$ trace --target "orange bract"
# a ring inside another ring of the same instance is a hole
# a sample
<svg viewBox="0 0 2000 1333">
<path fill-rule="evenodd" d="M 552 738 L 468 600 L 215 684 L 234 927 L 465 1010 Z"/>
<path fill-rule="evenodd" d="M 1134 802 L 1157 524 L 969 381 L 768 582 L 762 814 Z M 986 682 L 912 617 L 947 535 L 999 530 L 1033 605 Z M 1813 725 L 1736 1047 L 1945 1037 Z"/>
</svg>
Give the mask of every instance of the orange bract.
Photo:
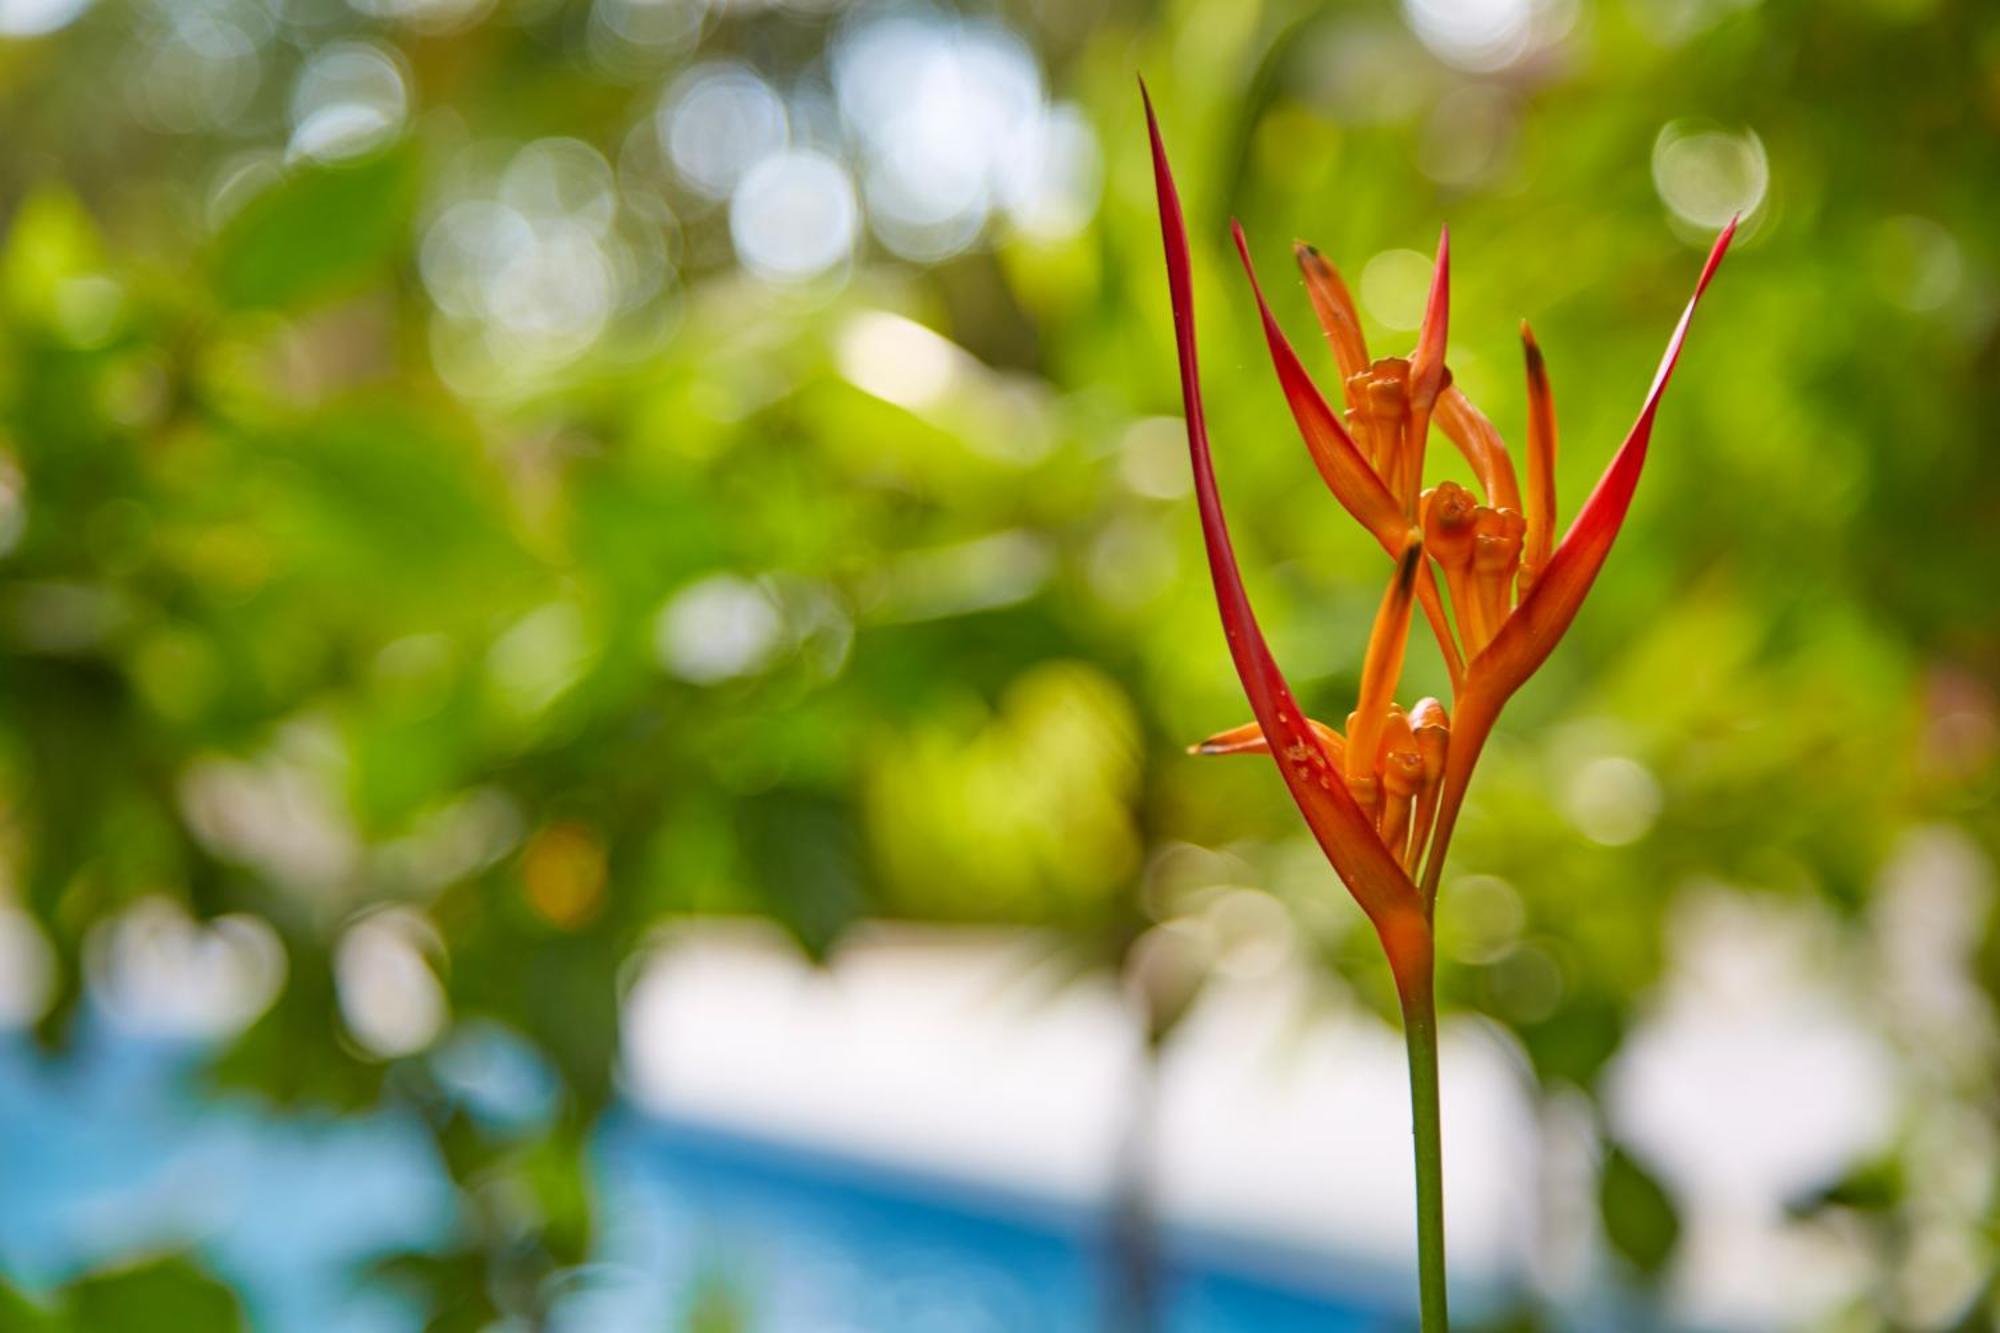
<svg viewBox="0 0 2000 1333">
<path fill-rule="evenodd" d="M 1450 380 L 1445 360 L 1449 298 L 1449 241 L 1441 234 L 1430 296 L 1412 357 L 1371 359 L 1348 290 L 1331 264 L 1308 244 L 1295 249 L 1311 300 L 1340 371 L 1347 409 L 1343 422 L 1314 385 L 1263 299 L 1240 225 L 1232 228 L 1281 386 L 1316 468 L 1336 497 L 1397 561 L 1364 658 L 1359 699 L 1344 735 L 1303 715 L 1271 656 L 1249 606 L 1216 491 L 1198 383 L 1187 236 L 1153 108 L 1146 102 L 1196 493 L 1221 619 L 1256 720 L 1197 745 L 1200 754 L 1270 753 L 1333 867 L 1375 924 L 1400 976 L 1405 957 L 1428 956 L 1429 919 L 1444 858 L 1473 765 L 1503 704 L 1546 658 L 1577 613 L 1629 509 L 1659 404 L 1699 300 L 1734 235 L 1734 221 L 1718 236 L 1634 425 L 1561 544 L 1553 546 L 1555 424 L 1542 354 L 1524 325 L 1530 406 L 1526 497 L 1497 430 Z M 1413 603 L 1422 607 L 1450 672 L 1454 702 L 1423 699 L 1406 713 L 1394 703 Z M 1484 499 L 1452 483 L 1422 490 L 1424 455 L 1432 417 L 1470 462 Z M 1447 617 L 1434 568 L 1451 596 Z"/>
</svg>

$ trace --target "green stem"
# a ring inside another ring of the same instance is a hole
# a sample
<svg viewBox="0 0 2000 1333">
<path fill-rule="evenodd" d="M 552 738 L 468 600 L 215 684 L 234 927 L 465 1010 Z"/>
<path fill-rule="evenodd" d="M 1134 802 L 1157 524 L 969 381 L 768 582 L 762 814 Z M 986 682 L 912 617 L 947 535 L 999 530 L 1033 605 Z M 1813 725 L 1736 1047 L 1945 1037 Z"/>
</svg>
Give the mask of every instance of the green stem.
<svg viewBox="0 0 2000 1333">
<path fill-rule="evenodd" d="M 1413 1118 L 1418 1232 L 1418 1262 L 1422 1333 L 1448 1333 L 1445 1256 L 1437 1020 L 1434 993 L 1434 960 L 1427 946 L 1419 959 L 1410 959 L 1398 979 L 1408 1050 Z"/>
</svg>

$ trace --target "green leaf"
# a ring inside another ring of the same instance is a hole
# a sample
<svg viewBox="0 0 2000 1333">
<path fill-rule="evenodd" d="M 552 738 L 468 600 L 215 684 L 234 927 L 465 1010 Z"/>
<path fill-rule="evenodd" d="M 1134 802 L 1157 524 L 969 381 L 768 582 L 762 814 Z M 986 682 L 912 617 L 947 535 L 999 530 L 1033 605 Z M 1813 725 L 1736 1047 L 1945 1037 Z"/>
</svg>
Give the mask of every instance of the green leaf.
<svg viewBox="0 0 2000 1333">
<path fill-rule="evenodd" d="M 102 264 L 102 244 L 94 220 L 74 194 L 58 186 L 41 186 L 20 202 L 0 248 L 0 293 L 7 307 L 37 322 L 53 324 L 60 321 L 64 283 L 92 273 Z"/>
<path fill-rule="evenodd" d="M 359 281 L 403 240 L 418 187 L 415 152 L 399 147 L 357 163 L 300 165 L 281 181 L 252 199 L 226 224 L 215 245 L 214 270 L 217 294 L 227 303 L 239 307 L 292 307 Z"/>
<path fill-rule="evenodd" d="M 31 1300 L 25 1295 L 4 1282 L 0 1282 L 0 1328 L 12 1333 L 62 1333 L 66 1326 L 57 1313 Z"/>
<path fill-rule="evenodd" d="M 857 918 L 867 895 L 852 814 L 840 800 L 809 791 L 780 789 L 743 802 L 741 810 L 743 852 L 763 892 L 766 909 L 814 959 L 823 959 L 841 932 Z"/>
<path fill-rule="evenodd" d="M 268 456 L 291 470 L 279 476 L 284 490 L 263 517 L 274 540 L 287 540 L 314 575 L 332 584 L 357 584 L 357 573 L 382 580 L 367 592 L 363 605 L 390 608 L 424 596 L 455 602 L 462 589 L 439 594 L 435 586 L 447 574 L 473 575 L 482 586 L 521 567 L 504 522 L 501 493 L 478 457 L 479 443 L 450 412 L 407 401 L 372 397 L 345 401 L 300 424 Z"/>
<path fill-rule="evenodd" d="M 1646 1276 L 1656 1276 L 1663 1270 L 1678 1241 L 1680 1225 L 1677 1209 L 1665 1188 L 1624 1150 L 1613 1144 L 1604 1163 L 1599 1184 L 1599 1202 L 1606 1235 L 1615 1251 Z"/>
<path fill-rule="evenodd" d="M 67 1290 L 74 1326 L 81 1330 L 146 1330 L 150 1333 L 225 1333 L 245 1327 L 241 1310 L 232 1292 L 181 1257 L 159 1259 L 130 1268 L 85 1277 Z"/>
<path fill-rule="evenodd" d="M 465 1246 L 444 1253 L 404 1252 L 384 1257 L 367 1267 L 369 1280 L 410 1295 L 427 1311 L 424 1333 L 476 1333 L 496 1325 L 503 1315 L 490 1287 L 488 1258 L 477 1247 Z"/>
<path fill-rule="evenodd" d="M 678 1325 L 689 1333 L 745 1333 L 752 1325 L 750 1300 L 726 1273 L 711 1267 L 700 1272 Z"/>
<path fill-rule="evenodd" d="M 1809 1217 L 1827 1208 L 1841 1208 L 1870 1213 L 1889 1213 L 1906 1198 L 1907 1186 L 1899 1160 L 1892 1155 L 1853 1164 L 1843 1175 L 1825 1185 L 1789 1202 L 1788 1211 L 1796 1217 Z"/>
</svg>

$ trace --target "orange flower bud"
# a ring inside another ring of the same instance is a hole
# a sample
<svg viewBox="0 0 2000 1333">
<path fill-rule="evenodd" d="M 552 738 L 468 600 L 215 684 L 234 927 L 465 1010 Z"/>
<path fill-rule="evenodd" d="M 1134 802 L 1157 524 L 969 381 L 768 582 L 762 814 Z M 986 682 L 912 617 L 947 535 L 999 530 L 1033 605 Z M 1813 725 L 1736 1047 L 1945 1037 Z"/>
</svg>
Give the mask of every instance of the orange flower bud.
<svg viewBox="0 0 2000 1333">
<path fill-rule="evenodd" d="M 1302 241 L 1294 244 L 1295 253 L 1313 308 L 1331 347 L 1343 384 L 1367 371 L 1370 361 L 1359 319 L 1347 287 L 1335 267 L 1314 247 Z M 1348 401 L 1351 407 L 1355 401 L 1350 395 Z"/>
<path fill-rule="evenodd" d="M 1554 468 L 1557 436 L 1553 402 L 1543 356 L 1525 319 L 1520 326 L 1526 361 L 1529 406 L 1527 460 L 1528 487 L 1524 511 L 1527 527 L 1519 579 L 1519 595 L 1525 598 L 1532 589 L 1535 578 L 1550 558 L 1556 507 Z"/>
</svg>

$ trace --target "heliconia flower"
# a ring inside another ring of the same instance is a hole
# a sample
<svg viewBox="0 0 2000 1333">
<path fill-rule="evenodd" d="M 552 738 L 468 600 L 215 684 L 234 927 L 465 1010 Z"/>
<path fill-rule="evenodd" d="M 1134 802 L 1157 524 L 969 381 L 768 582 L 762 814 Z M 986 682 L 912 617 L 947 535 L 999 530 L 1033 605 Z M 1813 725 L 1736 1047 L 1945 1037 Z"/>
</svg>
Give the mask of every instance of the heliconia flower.
<svg viewBox="0 0 2000 1333">
<path fill-rule="evenodd" d="M 1541 351 L 1523 324 L 1530 410 L 1525 494 L 1499 433 L 1451 380 L 1445 359 L 1449 305 L 1449 237 L 1441 233 L 1429 298 L 1412 357 L 1371 359 L 1347 286 L 1318 250 L 1300 243 L 1295 253 L 1339 372 L 1347 411 L 1338 415 L 1316 387 L 1263 299 L 1240 224 L 1232 234 L 1260 313 L 1269 355 L 1309 454 L 1331 492 L 1397 561 L 1364 658 L 1359 697 L 1344 732 L 1304 716 L 1274 661 L 1250 608 L 1217 493 L 1198 380 L 1188 242 L 1181 208 L 1149 95 L 1146 106 L 1197 502 L 1223 626 L 1256 720 L 1194 746 L 1202 754 L 1269 753 L 1334 869 L 1375 925 L 1397 973 L 1430 966 L 1430 918 L 1443 862 L 1474 763 L 1503 704 L 1546 659 L 1577 613 L 1629 509 L 1659 405 L 1696 306 L 1736 231 L 1733 220 L 1716 240 L 1633 427 L 1560 544 L 1553 541 L 1555 416 Z M 1421 700 L 1405 712 L 1394 703 L 1413 605 L 1421 607 L 1447 665 L 1454 701 Z M 1467 460 L 1480 493 L 1446 482 L 1426 490 L 1421 477 L 1432 422 Z"/>
</svg>

